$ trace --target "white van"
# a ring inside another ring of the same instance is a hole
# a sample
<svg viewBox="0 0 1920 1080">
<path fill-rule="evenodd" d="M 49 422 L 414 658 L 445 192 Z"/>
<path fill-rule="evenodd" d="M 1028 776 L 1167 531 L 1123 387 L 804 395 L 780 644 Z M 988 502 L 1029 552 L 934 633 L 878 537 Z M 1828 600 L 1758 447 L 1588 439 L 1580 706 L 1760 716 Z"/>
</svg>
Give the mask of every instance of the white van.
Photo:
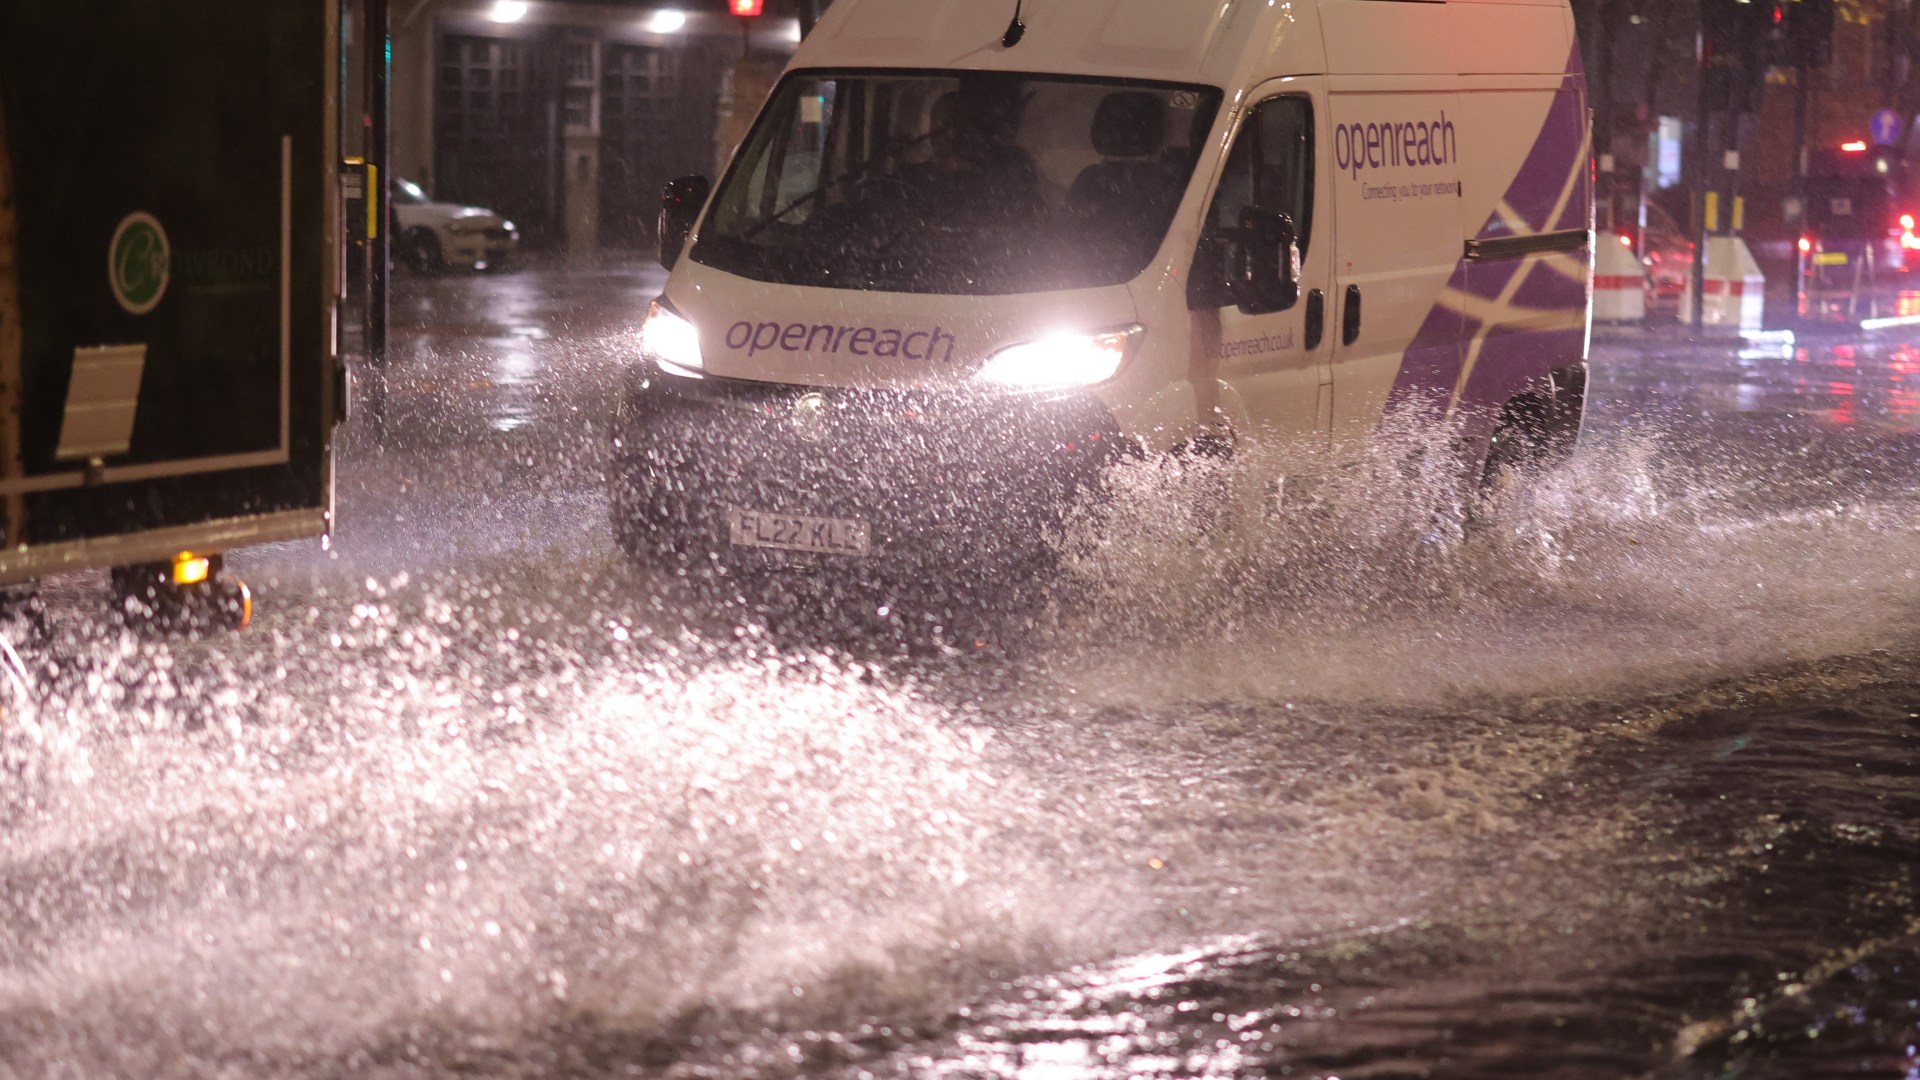
<svg viewBox="0 0 1920 1080">
<path fill-rule="evenodd" d="M 837 0 L 798 53 L 717 187 L 689 177 L 666 189 L 660 256 L 673 273 L 640 333 L 643 357 L 615 424 L 611 495 L 615 531 L 630 554 L 677 570 L 830 561 L 967 569 L 991 588 L 1116 454 L 1300 440 L 1358 446 L 1398 407 L 1453 415 L 1471 465 L 1570 448 L 1584 416 L 1591 255 L 1590 118 L 1569 0 Z"/>
</svg>

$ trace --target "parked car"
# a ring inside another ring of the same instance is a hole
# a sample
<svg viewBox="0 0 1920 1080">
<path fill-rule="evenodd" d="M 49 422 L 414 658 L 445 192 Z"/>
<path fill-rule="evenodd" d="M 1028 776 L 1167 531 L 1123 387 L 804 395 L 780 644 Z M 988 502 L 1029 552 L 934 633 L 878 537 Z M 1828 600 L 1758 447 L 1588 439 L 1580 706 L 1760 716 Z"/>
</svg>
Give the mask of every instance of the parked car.
<svg viewBox="0 0 1920 1080">
<path fill-rule="evenodd" d="M 518 251 L 519 235 L 515 224 L 493 210 L 433 200 L 418 183 L 397 177 L 392 184 L 392 209 L 395 225 L 395 257 L 422 272 L 434 272 L 453 266 L 483 270 L 500 268 Z"/>
<path fill-rule="evenodd" d="M 1636 235 L 1637 227 L 1629 222 L 1620 230 L 1629 243 L 1638 248 L 1649 279 L 1648 304 L 1659 309 L 1676 309 L 1691 285 L 1696 246 L 1667 212 L 1656 203 L 1646 205 L 1646 223 L 1644 239 Z"/>
</svg>

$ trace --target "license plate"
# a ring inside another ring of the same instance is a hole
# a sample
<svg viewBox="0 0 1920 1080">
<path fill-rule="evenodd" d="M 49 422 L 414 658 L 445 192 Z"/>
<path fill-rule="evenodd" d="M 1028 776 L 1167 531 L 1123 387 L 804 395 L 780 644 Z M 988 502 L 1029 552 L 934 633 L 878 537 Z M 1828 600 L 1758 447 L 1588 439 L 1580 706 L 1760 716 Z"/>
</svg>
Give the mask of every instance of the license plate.
<svg viewBox="0 0 1920 1080">
<path fill-rule="evenodd" d="M 734 509 L 728 511 L 729 538 L 732 545 L 834 555 L 867 556 L 870 549 L 870 528 L 867 522 L 855 519 L 832 519 Z"/>
<path fill-rule="evenodd" d="M 1817 266 L 1844 266 L 1849 264 L 1849 256 L 1843 252 L 1820 252 L 1813 255 L 1813 263 Z"/>
</svg>

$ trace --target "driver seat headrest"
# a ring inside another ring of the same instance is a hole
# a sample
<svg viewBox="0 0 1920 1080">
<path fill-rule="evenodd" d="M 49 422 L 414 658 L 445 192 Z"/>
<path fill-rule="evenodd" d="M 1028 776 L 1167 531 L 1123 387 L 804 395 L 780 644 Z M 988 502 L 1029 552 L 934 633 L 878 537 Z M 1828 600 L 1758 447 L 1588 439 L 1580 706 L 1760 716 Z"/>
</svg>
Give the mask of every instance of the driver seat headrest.
<svg viewBox="0 0 1920 1080">
<path fill-rule="evenodd" d="M 1144 91 L 1117 91 L 1107 95 L 1097 108 L 1091 132 L 1093 147 L 1105 158 L 1138 158 L 1153 155 L 1160 150 L 1164 142 L 1166 106 L 1158 95 Z"/>
</svg>

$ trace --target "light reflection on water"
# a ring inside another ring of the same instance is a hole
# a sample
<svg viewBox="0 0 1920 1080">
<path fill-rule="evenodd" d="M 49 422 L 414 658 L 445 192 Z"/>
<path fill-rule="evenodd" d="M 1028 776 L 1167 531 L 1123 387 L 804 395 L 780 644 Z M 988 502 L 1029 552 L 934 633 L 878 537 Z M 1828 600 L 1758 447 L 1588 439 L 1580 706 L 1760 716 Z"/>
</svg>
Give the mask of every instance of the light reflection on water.
<svg viewBox="0 0 1920 1080">
<path fill-rule="evenodd" d="M 1903 434 L 1920 430 L 1913 379 L 1920 356 L 1913 345 L 1897 336 L 1864 344 L 1811 334 L 1793 335 L 1760 335 L 1735 349 L 1731 366 L 1722 352 L 1667 345 L 1654 345 L 1654 351 L 1668 350 L 1643 370 L 1631 357 L 1612 355 L 1604 344 L 1600 351 L 1600 378 L 1619 378 L 1641 393 L 1657 393 L 1672 401 L 1693 397 L 1726 414 L 1818 419 L 1836 428 L 1860 426 L 1885 434 Z M 1699 355 L 1698 363 L 1688 358 L 1693 352 Z"/>
</svg>

